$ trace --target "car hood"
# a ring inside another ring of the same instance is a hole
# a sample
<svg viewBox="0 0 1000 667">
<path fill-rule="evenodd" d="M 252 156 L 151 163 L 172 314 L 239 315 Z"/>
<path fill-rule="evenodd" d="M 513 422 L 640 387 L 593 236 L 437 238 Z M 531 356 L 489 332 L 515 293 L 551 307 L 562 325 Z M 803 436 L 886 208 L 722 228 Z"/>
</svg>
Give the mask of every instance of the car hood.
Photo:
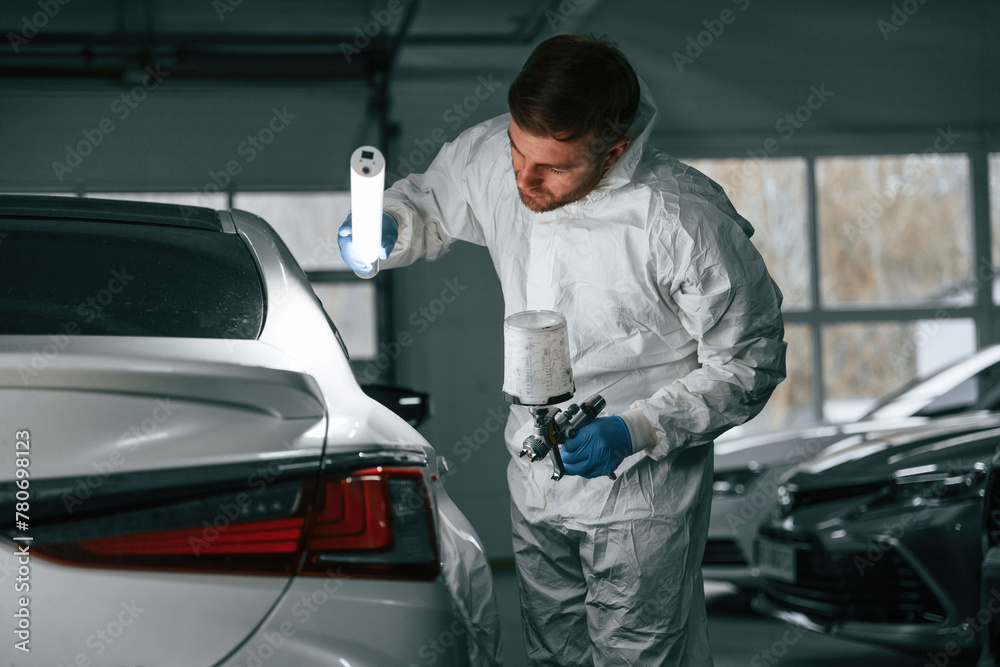
<svg viewBox="0 0 1000 667">
<path fill-rule="evenodd" d="M 764 434 L 733 439 L 715 443 L 715 472 L 726 472 L 743 469 L 756 469 L 788 466 L 808 460 L 828 446 L 839 441 L 846 435 L 873 435 L 925 424 L 929 420 L 919 417 L 886 420 L 870 420 L 847 424 L 823 424 L 779 430 Z"/>
<path fill-rule="evenodd" d="M 992 413 L 975 413 L 967 415 L 930 420 L 924 425 L 880 433 L 875 438 L 871 432 L 848 436 L 829 446 L 815 458 L 800 465 L 789 481 L 801 490 L 844 486 L 858 486 L 866 483 L 891 480 L 897 473 L 918 469 L 928 472 L 971 469 L 976 463 L 989 461 L 1000 442 L 1000 415 Z"/>
</svg>

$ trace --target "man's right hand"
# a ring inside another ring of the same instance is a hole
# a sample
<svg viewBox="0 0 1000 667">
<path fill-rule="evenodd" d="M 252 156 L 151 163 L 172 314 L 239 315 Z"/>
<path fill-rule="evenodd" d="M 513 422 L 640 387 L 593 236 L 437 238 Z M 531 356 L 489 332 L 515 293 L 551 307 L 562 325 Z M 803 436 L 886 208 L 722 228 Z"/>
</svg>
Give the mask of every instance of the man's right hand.
<svg viewBox="0 0 1000 667">
<path fill-rule="evenodd" d="M 368 274 L 373 272 L 374 268 L 370 263 L 365 262 L 359 258 L 355 250 L 353 241 L 352 220 L 351 214 L 349 214 L 340 228 L 338 234 L 338 243 L 342 257 L 351 269 L 360 274 Z M 387 259 L 395 245 L 398 235 L 398 224 L 393 216 L 387 212 L 383 212 L 382 221 L 382 231 L 380 259 Z"/>
</svg>

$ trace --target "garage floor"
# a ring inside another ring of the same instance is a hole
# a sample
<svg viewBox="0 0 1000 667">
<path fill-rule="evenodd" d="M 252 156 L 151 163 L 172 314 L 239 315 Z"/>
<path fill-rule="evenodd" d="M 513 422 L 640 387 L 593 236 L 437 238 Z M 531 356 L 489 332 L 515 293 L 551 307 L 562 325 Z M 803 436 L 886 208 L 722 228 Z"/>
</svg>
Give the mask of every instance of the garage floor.
<svg viewBox="0 0 1000 667">
<path fill-rule="evenodd" d="M 807 632 L 793 644 L 785 644 L 781 638 L 788 628 L 783 623 L 761 616 L 750 609 L 750 596 L 736 593 L 728 584 L 706 582 L 706 594 L 710 636 L 716 667 L 778 667 L 840 667 L 846 663 L 854 667 L 921 667 L 928 662 L 926 656 L 910 656 L 890 650 Z M 501 617 L 506 667 L 523 667 L 527 666 L 521 634 L 517 587 L 513 567 L 494 567 L 494 576 Z"/>
</svg>

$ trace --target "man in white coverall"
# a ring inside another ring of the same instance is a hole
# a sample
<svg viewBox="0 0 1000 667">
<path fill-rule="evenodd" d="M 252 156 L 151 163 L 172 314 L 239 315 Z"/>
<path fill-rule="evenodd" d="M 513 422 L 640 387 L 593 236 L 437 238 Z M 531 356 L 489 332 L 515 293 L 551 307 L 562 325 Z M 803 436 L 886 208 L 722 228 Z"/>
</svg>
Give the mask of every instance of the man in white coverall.
<svg viewBox="0 0 1000 667">
<path fill-rule="evenodd" d="M 538 45 L 509 89 L 509 113 L 474 126 L 443 147 L 425 173 L 400 180 L 385 192 L 384 267 L 408 265 L 422 256 L 433 261 L 456 239 L 487 246 L 501 281 L 507 316 L 527 309 L 555 310 L 566 316 L 577 397 L 605 396 L 606 412 L 563 446 L 567 477 L 553 482 L 550 467 L 517 456 L 532 424 L 527 408 L 513 406 L 504 436 L 512 456 L 508 469 L 516 562 L 527 651 L 532 665 L 711 665 L 701 569 L 712 495 L 713 438 L 756 415 L 785 374 L 781 295 L 749 238 L 753 230 L 713 180 L 647 144 L 657 110 L 626 59 L 614 46 L 586 35 L 557 35 Z M 372 271 L 354 257 L 349 218 L 340 231 L 342 253 L 353 269 Z"/>
</svg>

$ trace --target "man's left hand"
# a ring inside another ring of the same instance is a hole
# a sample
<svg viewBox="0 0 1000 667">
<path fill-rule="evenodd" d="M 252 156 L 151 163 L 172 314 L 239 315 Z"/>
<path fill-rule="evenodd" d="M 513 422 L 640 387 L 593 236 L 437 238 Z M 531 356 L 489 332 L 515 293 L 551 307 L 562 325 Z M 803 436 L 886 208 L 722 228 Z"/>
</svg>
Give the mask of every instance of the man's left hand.
<svg viewBox="0 0 1000 667">
<path fill-rule="evenodd" d="M 576 437 L 567 440 L 563 443 L 562 456 L 566 474 L 593 478 L 606 475 L 615 470 L 624 459 L 632 453 L 631 439 L 627 426 L 620 416 L 599 417 L 579 431 Z"/>
</svg>

